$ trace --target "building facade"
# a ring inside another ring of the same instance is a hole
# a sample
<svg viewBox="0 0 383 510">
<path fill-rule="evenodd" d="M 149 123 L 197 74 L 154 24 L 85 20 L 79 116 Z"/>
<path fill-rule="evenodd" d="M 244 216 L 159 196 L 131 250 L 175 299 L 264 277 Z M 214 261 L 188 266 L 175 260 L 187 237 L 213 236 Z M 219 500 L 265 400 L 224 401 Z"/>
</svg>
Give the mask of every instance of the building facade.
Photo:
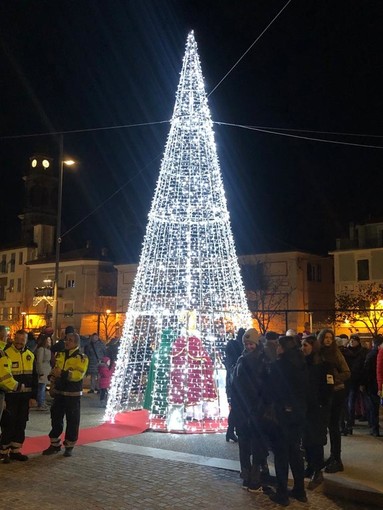
<svg viewBox="0 0 383 510">
<path fill-rule="evenodd" d="M 288 251 L 286 252 L 247 255 L 239 257 L 242 273 L 250 310 L 255 319 L 254 326 L 264 330 L 273 330 L 281 333 L 291 328 L 299 332 L 306 330 L 315 331 L 327 325 L 327 320 L 334 306 L 333 259 L 328 256 L 322 256 L 300 251 Z"/>
<path fill-rule="evenodd" d="M 337 239 L 335 251 L 331 252 L 334 258 L 335 293 L 338 298 L 338 331 L 348 334 L 357 333 L 368 342 L 374 334 L 383 334 L 383 222 L 373 222 L 375 223 L 356 224 L 350 223 L 348 236 Z"/>
<path fill-rule="evenodd" d="M 349 229 L 349 235 L 344 238 L 337 239 L 336 250 L 331 253 L 334 258 L 335 293 L 348 292 L 352 292 L 357 291 L 360 286 L 370 283 L 383 283 L 383 222 L 378 223 L 358 224 L 350 224 Z"/>
<path fill-rule="evenodd" d="M 23 325 L 23 314 L 25 311 L 24 303 L 27 292 L 27 267 L 24 263 L 28 260 L 34 259 L 36 255 L 36 246 L 30 246 L 16 245 L 8 248 L 0 249 L 0 323 L 10 327 L 15 324 Z"/>
<path fill-rule="evenodd" d="M 96 332 L 105 337 L 105 328 L 106 316 L 114 313 L 116 308 L 117 273 L 112 262 L 87 255 L 86 250 L 63 254 L 60 261 L 58 288 L 58 330 L 63 331 L 67 325 L 73 325 L 83 336 Z M 33 328 L 40 328 L 45 324 L 50 324 L 52 312 L 53 298 L 53 287 L 55 267 L 54 260 L 38 260 L 26 262 L 27 270 L 25 309 L 28 327 L 34 317 Z"/>
<path fill-rule="evenodd" d="M 256 313 L 266 322 L 270 319 L 266 329 L 282 332 L 290 328 L 300 331 L 304 330 L 305 323 L 309 323 L 312 331 L 327 325 L 326 321 L 334 306 L 334 293 L 333 262 L 332 257 L 325 257 L 304 252 L 293 251 L 276 253 L 244 255 L 239 257 L 240 265 L 250 310 L 254 317 Z M 127 310 L 138 264 L 121 264 L 115 266 L 118 273 L 117 296 L 117 311 L 124 314 Z M 259 323 L 254 320 L 254 326 L 259 328 Z M 124 322 L 122 314 L 118 322 Z"/>
</svg>

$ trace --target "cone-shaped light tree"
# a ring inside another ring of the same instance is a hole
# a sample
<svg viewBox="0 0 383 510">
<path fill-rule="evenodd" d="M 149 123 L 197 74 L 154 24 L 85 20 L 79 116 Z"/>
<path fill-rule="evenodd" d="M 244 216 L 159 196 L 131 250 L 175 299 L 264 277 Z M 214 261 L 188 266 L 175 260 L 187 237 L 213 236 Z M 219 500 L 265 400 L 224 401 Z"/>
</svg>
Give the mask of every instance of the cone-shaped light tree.
<svg viewBox="0 0 383 510">
<path fill-rule="evenodd" d="M 107 404 L 105 418 L 111 420 L 118 412 L 144 407 L 149 410 L 150 425 L 153 429 L 168 430 L 219 430 L 224 427 L 228 412 L 224 386 L 225 372 L 223 364 L 226 341 L 240 327 L 249 327 L 250 317 L 236 254 L 208 105 L 195 38 L 192 31 L 188 37 L 170 130 L 152 203 L 139 264 L 128 308 L 118 357 Z"/>
</svg>

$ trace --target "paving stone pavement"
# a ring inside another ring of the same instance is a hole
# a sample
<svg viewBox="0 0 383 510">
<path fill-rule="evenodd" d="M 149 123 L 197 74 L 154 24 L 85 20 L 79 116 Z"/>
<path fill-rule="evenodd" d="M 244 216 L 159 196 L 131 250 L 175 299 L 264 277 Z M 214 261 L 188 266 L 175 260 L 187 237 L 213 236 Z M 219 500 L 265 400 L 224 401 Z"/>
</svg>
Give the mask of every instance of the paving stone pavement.
<svg viewBox="0 0 383 510">
<path fill-rule="evenodd" d="M 246 508 L 251 509 L 276 509 L 281 507 L 271 502 L 266 495 L 254 495 L 243 490 L 237 472 L 168 460 L 156 459 L 142 455 L 129 455 L 116 451 L 102 449 L 94 445 L 76 447 L 72 458 L 64 458 L 61 453 L 50 457 L 39 455 L 31 455 L 28 462 L 13 461 L 7 465 L 0 465 L 0 476 L 2 491 L 0 502 L 0 509 L 19 510 L 23 509 L 34 510 L 76 510 L 80 509 L 105 510 L 150 510 L 165 509 L 180 510 L 195 509 L 218 510 Z M 290 509 L 331 510 L 368 510 L 372 507 L 352 504 L 348 501 L 333 500 L 316 491 L 308 494 L 309 502 L 304 504 L 291 500 Z"/>
<path fill-rule="evenodd" d="M 8 465 L 0 465 L 0 476 L 2 491 L 0 499 L 0 510 L 51 510 L 77 510 L 81 509 L 100 510 L 143 510 L 172 509 L 225 510 L 245 508 L 253 509 L 282 509 L 269 500 L 266 495 L 254 495 L 242 490 L 238 472 L 238 445 L 226 443 L 223 434 L 199 435 L 148 433 L 75 447 L 73 458 L 64 458 L 61 453 L 50 458 L 32 454 L 28 462 L 13 461 Z M 309 503 L 303 504 L 291 499 L 290 509 L 295 510 L 372 510 L 377 508 L 358 503 L 351 503 L 352 499 L 332 499 L 318 490 L 308 493 Z M 85 395 L 82 401 L 81 428 L 101 424 L 104 411 L 95 395 Z M 27 437 L 47 434 L 50 428 L 49 414 L 32 411 L 27 427 Z M 188 455 L 220 460 L 233 463 L 236 467 L 231 470 L 208 466 L 204 463 L 189 463 Z M 345 451 L 360 459 L 361 451 L 355 449 L 362 437 L 344 438 Z M 155 448 L 159 456 L 155 458 L 143 452 L 149 448 Z M 377 466 L 379 455 L 366 465 L 370 474 L 370 466 Z M 348 458 L 347 473 L 356 464 Z M 364 448 L 373 440 L 364 438 L 361 444 Z M 182 462 L 176 459 L 181 451 L 186 455 Z M 379 446 L 379 440 L 368 449 Z M 124 449 L 130 449 L 130 453 L 123 453 Z"/>
</svg>

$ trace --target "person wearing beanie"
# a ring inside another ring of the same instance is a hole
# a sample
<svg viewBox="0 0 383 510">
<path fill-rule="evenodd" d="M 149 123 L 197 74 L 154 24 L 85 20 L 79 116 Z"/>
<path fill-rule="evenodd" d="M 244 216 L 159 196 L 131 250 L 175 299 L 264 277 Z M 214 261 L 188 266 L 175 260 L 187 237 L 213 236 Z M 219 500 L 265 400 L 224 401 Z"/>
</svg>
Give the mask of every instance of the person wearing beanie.
<svg viewBox="0 0 383 510">
<path fill-rule="evenodd" d="M 249 328 L 243 335 L 242 339 L 245 350 L 237 362 L 233 376 L 231 399 L 232 411 L 232 418 L 238 435 L 240 463 L 241 471 L 240 475 L 243 480 L 243 488 L 253 492 L 262 492 L 265 488 L 265 483 L 269 476 L 267 463 L 268 449 L 261 427 L 261 412 L 264 400 L 264 387 L 266 376 L 266 366 L 263 348 L 258 331 L 254 328 Z"/>
<path fill-rule="evenodd" d="M 336 344 L 334 332 L 330 329 L 322 329 L 318 335 L 318 339 L 320 343 L 320 352 L 324 360 L 330 365 L 334 379 L 334 389 L 331 401 L 328 427 L 330 439 L 330 456 L 326 463 L 325 473 L 335 473 L 344 470 L 343 464 L 341 460 L 341 443 L 340 420 L 346 397 L 345 383 L 350 377 L 350 370 L 344 357 Z"/>
</svg>

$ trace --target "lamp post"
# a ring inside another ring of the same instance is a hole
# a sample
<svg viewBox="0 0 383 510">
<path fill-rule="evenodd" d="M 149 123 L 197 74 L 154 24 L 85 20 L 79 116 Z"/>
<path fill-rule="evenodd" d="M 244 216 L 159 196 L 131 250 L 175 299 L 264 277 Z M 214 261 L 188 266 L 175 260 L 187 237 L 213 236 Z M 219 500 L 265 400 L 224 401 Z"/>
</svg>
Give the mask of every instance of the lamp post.
<svg viewBox="0 0 383 510">
<path fill-rule="evenodd" d="M 58 294 L 59 272 L 61 241 L 61 227 L 62 205 L 63 179 L 63 173 L 64 165 L 70 166 L 74 164 L 74 160 L 64 160 L 63 149 L 63 134 L 60 134 L 59 141 L 59 168 L 58 191 L 58 199 L 56 225 L 55 262 L 54 285 L 52 319 L 52 326 L 56 342 L 60 338 L 57 330 L 58 326 Z"/>
<path fill-rule="evenodd" d="M 26 312 L 24 311 L 25 312 L 21 312 L 22 318 L 22 330 L 26 329 L 25 328 L 25 322 Z"/>
</svg>

